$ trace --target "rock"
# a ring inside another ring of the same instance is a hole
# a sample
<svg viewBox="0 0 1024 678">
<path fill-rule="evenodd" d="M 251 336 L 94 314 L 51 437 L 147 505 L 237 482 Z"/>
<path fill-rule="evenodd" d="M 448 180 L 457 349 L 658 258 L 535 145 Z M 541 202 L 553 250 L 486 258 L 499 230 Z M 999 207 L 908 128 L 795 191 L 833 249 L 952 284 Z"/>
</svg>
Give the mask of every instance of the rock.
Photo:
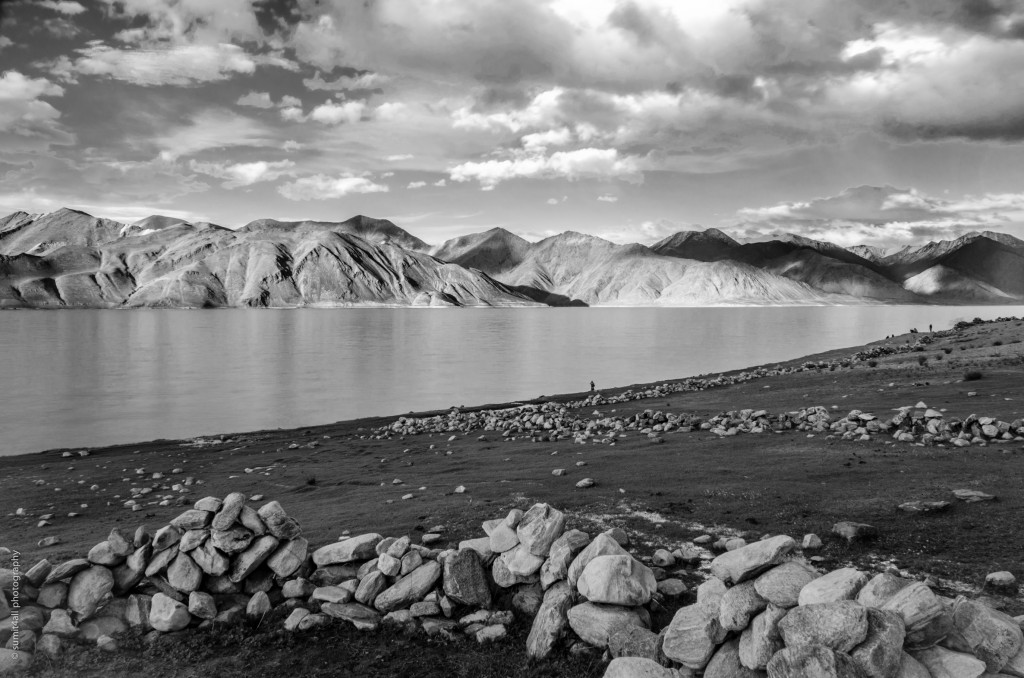
<svg viewBox="0 0 1024 678">
<path fill-rule="evenodd" d="M 514 574 L 510 571 L 507 563 L 512 552 L 508 552 L 494 559 L 491 570 L 491 578 L 498 587 L 506 589 L 521 584 L 530 582 L 534 579 L 529 576 L 521 576 Z M 531 559 L 533 555 L 527 554 Z"/>
<path fill-rule="evenodd" d="M 156 532 L 153 538 L 153 545 L 154 551 L 162 551 L 178 543 L 182 534 L 177 528 L 172 525 L 166 525 Z"/>
<path fill-rule="evenodd" d="M 211 542 L 217 549 L 227 554 L 232 554 L 241 552 L 248 548 L 252 543 L 255 537 L 254 533 L 250 530 L 242 526 L 235 526 L 225 530 L 213 529 L 211 532 Z"/>
<path fill-rule="evenodd" d="M 904 651 L 901 651 L 901 662 L 897 672 L 892 678 L 931 678 L 931 675 L 926 667 Z"/>
<path fill-rule="evenodd" d="M 412 604 L 421 600 L 434 587 L 441 575 L 442 567 L 438 562 L 430 560 L 426 562 L 418 568 L 378 595 L 373 602 L 375 608 L 385 613 L 400 609 L 406 608 Z"/>
<path fill-rule="evenodd" d="M 17 650 L 2 650 L 0 653 L 0 675 L 9 675 L 26 671 L 32 666 L 34 658 L 33 653 Z"/>
<path fill-rule="evenodd" d="M 816 534 L 810 533 L 804 536 L 801 546 L 803 550 L 818 550 L 822 548 L 823 544 L 821 539 Z"/>
<path fill-rule="evenodd" d="M 152 601 L 152 596 L 137 594 L 128 597 L 125 618 L 130 628 L 143 632 L 151 630 L 150 618 Z"/>
<path fill-rule="evenodd" d="M 567 571 L 567 579 L 571 587 L 575 588 L 580 576 L 590 561 L 599 556 L 616 555 L 630 555 L 610 535 L 600 534 L 573 559 Z"/>
<path fill-rule="evenodd" d="M 276 501 L 271 501 L 261 507 L 258 511 L 258 515 L 264 523 L 272 536 L 280 540 L 292 540 L 298 538 L 301 533 L 301 529 L 297 521 L 287 515 L 280 503 Z"/>
<path fill-rule="evenodd" d="M 459 550 L 466 549 L 471 549 L 477 552 L 483 560 L 488 560 L 494 553 L 490 548 L 490 542 L 489 537 L 481 537 L 476 539 L 465 540 L 459 543 Z"/>
<path fill-rule="evenodd" d="M 413 603 L 410 607 L 410 611 L 415 618 L 424 617 L 437 616 L 443 614 L 440 605 L 434 601 L 423 601 L 421 602 Z"/>
<path fill-rule="evenodd" d="M 989 672 L 997 673 L 1016 655 L 1020 652 L 1024 643 L 1024 634 L 1019 626 L 1011 617 L 975 601 L 967 600 L 961 597 L 957 599 L 953 607 L 953 620 L 955 628 L 970 647 L 977 658 L 984 662 Z"/>
<path fill-rule="evenodd" d="M 641 657 L 658 661 L 660 650 L 661 640 L 660 635 L 640 626 L 627 625 L 610 635 L 608 649 L 612 657 Z"/>
<path fill-rule="evenodd" d="M 755 582 L 749 580 L 729 588 L 721 598 L 719 612 L 719 618 L 722 628 L 728 631 L 741 631 L 749 626 L 751 617 L 764 610 L 767 606 L 768 602 L 755 591 Z"/>
<path fill-rule="evenodd" d="M 544 503 L 537 503 L 526 512 L 516 528 L 516 533 L 520 542 L 531 554 L 541 557 L 547 557 L 554 542 L 562 535 L 565 525 L 565 515 L 561 512 Z"/>
<path fill-rule="evenodd" d="M 189 595 L 188 610 L 190 614 L 201 619 L 214 619 L 217 615 L 217 608 L 214 599 L 210 594 L 200 591 L 194 591 Z"/>
<path fill-rule="evenodd" d="M 941 647 L 934 647 L 914 652 L 912 656 L 927 670 L 930 678 L 979 678 L 986 672 L 986 663 L 969 654 L 951 651 Z"/>
<path fill-rule="evenodd" d="M 305 560 L 308 552 L 308 541 L 302 537 L 296 537 L 281 544 L 275 552 L 267 559 L 267 565 L 278 577 L 287 578 L 297 571 Z"/>
<path fill-rule="evenodd" d="M 333 543 L 316 550 L 313 554 L 313 561 L 319 567 L 327 565 L 346 563 L 373 558 L 376 554 L 375 550 L 377 545 L 383 538 L 380 534 L 370 533 L 350 538 L 340 542 Z"/>
<path fill-rule="evenodd" d="M 657 591 L 663 596 L 670 598 L 675 598 L 687 592 L 688 588 L 681 580 L 674 578 L 668 578 L 657 583 Z"/>
<path fill-rule="evenodd" d="M 985 579 L 986 585 L 994 588 L 1012 590 L 1016 588 L 1016 578 L 1011 572 L 1005 571 L 1000 571 L 987 574 Z"/>
<path fill-rule="evenodd" d="M 68 585 L 63 582 L 55 582 L 50 584 L 46 584 L 41 587 L 37 597 L 36 602 L 43 607 L 52 609 L 65 606 L 67 601 Z"/>
<path fill-rule="evenodd" d="M 255 540 L 250 547 L 236 557 L 230 571 L 229 577 L 232 582 L 240 583 L 262 564 L 278 547 L 278 539 L 270 535 L 265 535 Z"/>
<path fill-rule="evenodd" d="M 172 632 L 181 630 L 187 627 L 191 618 L 187 606 L 161 593 L 157 593 L 152 599 L 149 620 L 153 629 L 164 632 Z"/>
<path fill-rule="evenodd" d="M 884 603 L 896 593 L 913 582 L 889 573 L 881 573 L 870 579 L 860 591 L 857 596 L 857 601 L 866 607 L 881 608 Z"/>
<path fill-rule="evenodd" d="M 52 660 L 56 659 L 61 655 L 63 647 L 62 639 L 55 635 L 46 634 L 36 644 L 36 653 L 41 654 Z"/>
<path fill-rule="evenodd" d="M 113 567 L 125 561 L 125 557 L 115 553 L 111 544 L 106 540 L 95 545 L 89 552 L 87 556 L 88 560 L 94 564 Z"/>
<path fill-rule="evenodd" d="M 720 625 L 717 607 L 698 602 L 678 610 L 664 633 L 663 652 L 669 659 L 681 663 L 684 667 L 697 671 L 703 669 L 711 658 L 717 645 L 723 641 L 727 633 Z"/>
<path fill-rule="evenodd" d="M 528 550 L 524 544 L 520 544 L 511 550 L 501 554 L 500 558 L 504 563 L 510 573 L 521 580 L 527 578 L 531 577 L 539 571 L 544 562 L 544 558 L 533 554 Z"/>
<path fill-rule="evenodd" d="M 595 557 L 586 565 L 577 582 L 578 591 L 591 602 L 627 606 L 647 605 L 657 586 L 653 572 L 630 555 L 606 555 Z"/>
<path fill-rule="evenodd" d="M 715 558 L 711 564 L 711 573 L 723 582 L 737 584 L 756 576 L 771 567 L 779 564 L 792 552 L 796 545 L 792 538 L 784 535 L 768 538 L 722 554 Z"/>
<path fill-rule="evenodd" d="M 635 657 L 620 657 L 612 660 L 608 665 L 602 678 L 679 678 L 679 674 L 673 670 L 662 666 L 651 659 Z"/>
<path fill-rule="evenodd" d="M 471 549 L 461 549 L 446 557 L 443 566 L 443 588 L 445 595 L 460 604 L 472 607 L 489 609 L 491 605 L 491 596 L 485 572 L 478 553 Z"/>
<path fill-rule="evenodd" d="M 404 536 L 392 542 L 387 549 L 386 553 L 390 556 L 398 559 L 402 559 L 404 555 L 408 552 L 411 546 L 411 540 L 408 536 Z"/>
<path fill-rule="evenodd" d="M 357 602 L 366 605 L 372 604 L 375 599 L 387 586 L 387 580 L 384 574 L 377 570 L 373 570 L 360 580 L 358 588 L 356 590 L 354 597 Z"/>
<path fill-rule="evenodd" d="M 619 545 L 624 547 L 629 545 L 629 538 L 625 530 L 617 526 L 613 526 L 603 533 L 616 541 Z"/>
<path fill-rule="evenodd" d="M 945 634 L 929 633 L 929 626 L 946 612 L 941 602 L 926 584 L 919 582 L 914 582 L 899 590 L 882 605 L 881 609 L 894 611 L 902 617 L 906 631 L 906 644 L 912 648 L 934 644 L 943 638 Z"/>
<path fill-rule="evenodd" d="M 88 559 L 82 558 L 67 561 L 56 566 L 52 570 L 45 580 L 45 584 L 49 584 L 55 582 L 69 579 L 92 566 Z"/>
<path fill-rule="evenodd" d="M 905 512 L 912 513 L 935 513 L 944 511 L 949 508 L 951 502 L 943 501 L 911 501 L 899 504 L 898 509 Z"/>
<path fill-rule="evenodd" d="M 296 631 L 299 627 L 301 621 L 311 613 L 303 608 L 295 608 L 284 622 L 284 629 L 287 631 Z"/>
<path fill-rule="evenodd" d="M 386 553 L 379 555 L 377 561 L 377 569 L 386 576 L 391 577 L 397 576 L 401 571 L 401 560 Z"/>
<path fill-rule="evenodd" d="M 905 636 L 905 629 L 902 618 L 896 612 L 867 609 L 868 631 L 865 640 L 850 652 L 851 656 L 869 678 L 892 678 L 896 676 L 902 661 L 903 653 L 902 649 Z"/>
<path fill-rule="evenodd" d="M 79 630 L 73 623 L 67 610 L 57 609 L 51 613 L 50 618 L 42 630 L 43 634 L 51 635 L 62 638 L 75 638 L 79 635 Z"/>
<path fill-rule="evenodd" d="M 848 521 L 841 521 L 833 525 L 832 533 L 844 539 L 851 544 L 858 541 L 866 541 L 877 538 L 878 534 L 877 528 L 867 524 Z"/>
<path fill-rule="evenodd" d="M 212 576 L 220 576 L 226 573 L 230 565 L 229 559 L 216 548 L 211 538 L 205 542 L 202 546 L 190 552 L 190 556 L 199 568 L 206 574 Z"/>
<path fill-rule="evenodd" d="M 195 509 L 189 509 L 169 522 L 181 532 L 192 530 L 205 528 L 209 525 L 212 518 L 212 514 L 206 511 Z"/>
<path fill-rule="evenodd" d="M 210 496 L 199 500 L 194 504 L 194 508 L 212 513 L 219 511 L 223 504 L 219 498 Z"/>
<path fill-rule="evenodd" d="M 351 602 L 354 596 L 354 591 L 337 586 L 316 587 L 311 593 L 310 596 L 312 600 L 333 603 L 338 603 L 342 604 Z M 287 597 L 299 597 L 297 596 L 286 596 Z"/>
<path fill-rule="evenodd" d="M 765 611 L 755 616 L 749 627 L 742 631 L 739 644 L 739 654 L 742 665 L 748 669 L 765 670 L 769 661 L 783 646 L 782 639 L 778 629 L 778 623 L 787 615 L 787 609 L 769 604 Z"/>
<path fill-rule="evenodd" d="M 864 678 L 864 673 L 848 654 L 836 652 L 828 647 L 809 645 L 811 646 L 787 647 L 778 652 L 769 662 L 767 668 L 769 678 Z"/>
<path fill-rule="evenodd" d="M 492 528 L 489 534 L 489 547 L 492 552 L 497 553 L 503 553 L 516 547 L 520 543 L 515 529 L 504 522 L 500 522 Z"/>
<path fill-rule="evenodd" d="M 171 563 L 177 555 L 178 549 L 169 548 L 155 553 L 145 569 L 145 575 L 148 577 L 153 577 L 166 569 Z"/>
<path fill-rule="evenodd" d="M 244 527 L 252 532 L 256 536 L 262 536 L 267 534 L 268 530 L 266 525 L 256 510 L 245 504 L 239 514 L 238 521 Z"/>
<path fill-rule="evenodd" d="M 570 565 L 577 556 L 589 543 L 590 539 L 587 533 L 574 529 L 565 532 L 553 542 L 546 560 L 540 571 L 540 579 L 542 587 L 547 589 L 557 581 L 567 578 Z"/>
<path fill-rule="evenodd" d="M 251 596 L 246 608 L 246 616 L 252 619 L 262 619 L 271 611 L 272 607 L 269 597 L 265 592 L 260 591 Z"/>
<path fill-rule="evenodd" d="M 180 539 L 178 546 L 179 551 L 185 552 L 189 552 L 197 548 L 203 544 L 209 536 L 210 533 L 208 529 L 196 529 L 185 532 Z"/>
<path fill-rule="evenodd" d="M 68 608 L 76 614 L 78 619 L 86 619 L 92 616 L 100 602 L 113 590 L 114 579 L 110 570 L 102 566 L 95 565 L 85 570 L 81 571 L 73 577 L 69 586 L 68 597 Z"/>
<path fill-rule="evenodd" d="M 484 644 L 497 641 L 503 639 L 507 636 L 507 628 L 503 625 L 498 624 L 486 626 L 475 633 L 475 637 L 478 643 Z"/>
<path fill-rule="evenodd" d="M 211 523 L 213 529 L 222 531 L 229 530 L 238 518 L 247 498 L 240 492 L 233 492 L 224 498 L 221 508 L 214 516 Z"/>
<path fill-rule="evenodd" d="M 968 503 L 975 503 L 985 501 L 990 501 L 995 499 L 994 495 L 988 494 L 977 490 L 965 489 L 953 490 L 953 493 L 956 498 Z"/>
<path fill-rule="evenodd" d="M 180 592 L 187 594 L 198 589 L 203 577 L 202 571 L 188 553 L 180 551 L 168 569 L 167 578 L 170 585 Z"/>
<path fill-rule="evenodd" d="M 653 552 L 651 563 L 655 566 L 665 568 L 672 567 L 675 563 L 675 558 L 671 552 L 665 549 L 658 549 Z"/>
<path fill-rule="evenodd" d="M 563 580 L 550 585 L 545 594 L 543 602 L 535 618 L 529 635 L 527 639 L 527 654 L 533 659 L 544 659 L 550 655 L 559 639 L 563 634 L 568 622 L 568 612 L 572 604 L 572 592 L 567 582 Z"/>
<path fill-rule="evenodd" d="M 728 589 L 722 581 L 716 578 L 712 577 L 701 583 L 697 588 L 697 597 L 696 604 L 700 606 L 710 613 L 718 616 L 720 609 L 721 601 Z"/>
<path fill-rule="evenodd" d="M 301 577 L 296 579 L 289 580 L 282 586 L 282 596 L 287 599 L 300 598 L 305 598 L 312 595 L 317 588 L 309 581 Z"/>
<path fill-rule="evenodd" d="M 623 627 L 629 625 L 646 627 L 646 623 L 641 615 L 636 609 L 624 607 L 598 604 L 588 602 L 571 607 L 567 614 L 568 622 L 573 631 L 586 642 L 597 647 L 607 647 L 610 637 Z"/>
<path fill-rule="evenodd" d="M 82 623 L 79 628 L 80 639 L 90 642 L 96 642 L 101 636 L 113 636 L 128 630 L 128 625 L 121 619 L 116 617 L 102 616 Z"/>
<path fill-rule="evenodd" d="M 37 588 L 42 587 L 53 568 L 51 563 L 46 559 L 42 559 L 26 572 L 24 576 L 28 583 Z"/>
<path fill-rule="evenodd" d="M 859 591 L 867 582 L 867 575 L 854 568 L 842 568 L 833 571 L 814 580 L 804 586 L 798 597 L 798 602 L 800 606 L 812 604 L 824 603 L 855 599 Z"/>
<path fill-rule="evenodd" d="M 720 646 L 718 650 L 707 665 L 702 678 L 764 678 L 764 672 L 747 668 L 740 662 L 739 647 L 739 640 L 734 638 Z"/>
<path fill-rule="evenodd" d="M 843 600 L 835 602 L 803 605 L 791 610 L 779 624 L 779 630 L 786 647 L 809 646 L 825 646 L 838 652 L 848 652 L 865 640 L 868 630 L 867 609 L 852 600 Z"/>
<path fill-rule="evenodd" d="M 781 564 L 761 574 L 754 582 L 754 588 L 759 596 L 777 607 L 786 608 L 794 607 L 798 604 L 800 591 L 809 583 L 820 576 L 813 568 L 798 561 L 790 561 Z"/>
<path fill-rule="evenodd" d="M 327 603 L 322 606 L 322 612 L 334 618 L 341 619 L 353 624 L 359 630 L 376 630 L 380 624 L 381 618 L 380 614 L 373 609 L 358 603 L 337 604 L 333 603 Z"/>
<path fill-rule="evenodd" d="M 584 478 L 577 482 L 576 485 L 577 488 L 584 489 L 592 487 L 596 485 L 596 481 L 591 478 Z"/>
</svg>

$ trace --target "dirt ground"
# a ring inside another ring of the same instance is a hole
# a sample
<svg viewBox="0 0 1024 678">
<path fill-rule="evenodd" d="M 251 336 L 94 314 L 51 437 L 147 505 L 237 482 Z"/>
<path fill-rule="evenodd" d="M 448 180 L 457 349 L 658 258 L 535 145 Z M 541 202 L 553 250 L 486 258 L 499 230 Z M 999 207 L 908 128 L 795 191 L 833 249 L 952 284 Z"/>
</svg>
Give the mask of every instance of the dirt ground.
<svg viewBox="0 0 1024 678">
<path fill-rule="evenodd" d="M 957 583 L 964 590 L 980 591 L 986 573 L 1004 569 L 1024 578 L 1024 532 L 1019 528 L 1024 502 L 1024 445 L 1020 442 L 969 448 L 918 447 L 877 436 L 871 442 L 846 442 L 795 432 L 719 437 L 707 432 L 669 433 L 660 445 L 635 432 L 615 445 L 500 440 L 500 435 L 422 435 L 392 440 L 370 440 L 371 429 L 393 421 L 382 417 L 311 428 L 225 435 L 225 442 L 160 441 L 90 450 L 90 456 L 63 458 L 60 450 L 0 459 L 0 544 L 21 551 L 23 563 L 79 557 L 114 528 L 159 527 L 181 512 L 180 506 L 149 506 L 135 513 L 122 506 L 131 488 L 153 484 L 149 474 L 161 471 L 166 485 L 194 477 L 188 500 L 238 491 L 280 501 L 315 546 L 334 540 L 344 531 L 416 535 L 442 524 L 449 544 L 482 534 L 480 522 L 541 500 L 568 512 L 572 528 L 625 527 L 641 555 L 704 534 L 741 533 L 754 539 L 765 533 L 818 534 L 825 540 L 825 567 L 850 562 L 866 567 L 895 566 Z M 646 409 L 707 415 L 746 408 L 783 412 L 819 404 L 843 415 L 855 408 L 887 418 L 893 409 L 922 401 L 950 416 L 990 416 L 1010 421 L 1024 416 L 1024 322 L 983 323 L 936 339 L 924 352 L 889 356 L 850 369 L 807 371 L 704 391 L 601 407 L 602 413 L 623 415 Z M 202 642 L 189 638 L 167 639 L 155 648 L 131 647 L 118 661 L 92 650 L 44 672 L 49 675 L 243 676 L 236 663 L 247 656 L 245 675 L 599 676 L 602 668 L 589 659 L 560 659 L 565 665 L 528 666 L 520 638 L 486 650 L 462 643 L 455 666 L 445 662 L 451 649 L 422 638 L 376 639 L 333 627 L 316 635 L 285 637 L 270 629 L 219 631 Z M 840 519 L 869 523 L 880 529 L 877 542 L 850 547 L 828 536 L 832 524 Z M 912 516 L 895 508 L 904 501 L 953 500 L 948 512 Z M 996 501 L 967 504 L 952 499 L 956 488 L 978 489 L 996 495 Z M 350 653 L 342 663 L 321 649 L 324 644 Z M 812 357 L 823 360 L 850 355 L 857 347 Z M 575 483 L 584 476 L 597 480 L 595 488 L 577 489 Z M 43 549 L 37 541 L 52 534 L 62 541 Z M 905 334 L 877 344 L 902 344 L 916 337 Z M 1024 611 L 1019 599 L 1005 602 L 1015 615 Z M 36 526 L 43 514 L 53 514 L 50 526 Z M 980 372 L 979 380 L 962 381 L 967 371 Z M 552 476 L 553 468 L 566 468 L 566 476 Z"/>
</svg>

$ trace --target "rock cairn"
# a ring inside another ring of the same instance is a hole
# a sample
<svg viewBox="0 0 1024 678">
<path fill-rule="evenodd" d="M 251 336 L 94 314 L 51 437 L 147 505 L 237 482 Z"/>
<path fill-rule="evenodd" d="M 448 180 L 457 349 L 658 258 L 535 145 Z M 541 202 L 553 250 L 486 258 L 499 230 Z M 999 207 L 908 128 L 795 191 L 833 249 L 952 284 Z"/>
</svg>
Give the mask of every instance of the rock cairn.
<svg viewBox="0 0 1024 678">
<path fill-rule="evenodd" d="M 796 555 L 796 542 L 780 535 L 747 545 L 742 539 L 720 540 L 714 547 L 725 552 L 710 562 L 712 577 L 698 587 L 695 602 L 679 609 L 665 629 L 653 629 L 656 615 L 688 590 L 682 580 L 668 576 L 667 569 L 696 565 L 711 557 L 696 544 L 712 542 L 709 536 L 641 560 L 629 553 L 627 535 L 617 527 L 595 536 L 567 527 L 564 513 L 543 503 L 483 523 L 483 535 L 442 551 L 431 546 L 443 540 L 440 528 L 415 543 L 408 536 L 356 535 L 312 549 L 297 523 L 275 500 L 254 509 L 237 492 L 222 499 L 206 497 L 151 535 L 143 526 L 131 536 L 116 528 L 85 557 L 54 565 L 44 559 L 24 572 L 0 568 L 0 645 L 0 673 L 28 668 L 37 653 L 57 658 L 69 643 L 87 643 L 115 652 L 119 633 L 132 632 L 149 636 L 247 619 L 259 624 L 276 609 L 286 631 L 301 631 L 340 620 L 371 632 L 384 624 L 443 637 L 465 636 L 481 643 L 501 640 L 516 616 L 530 623 L 526 652 L 540 660 L 562 647 L 574 652 L 606 652 L 612 659 L 605 676 L 706 677 L 970 678 L 993 674 L 1024 676 L 1019 623 L 977 601 L 938 597 L 925 584 L 886 573 L 873 577 L 848 567 L 823 575 Z M 1012 575 L 995 572 L 993 585 L 1006 586 Z"/>
</svg>

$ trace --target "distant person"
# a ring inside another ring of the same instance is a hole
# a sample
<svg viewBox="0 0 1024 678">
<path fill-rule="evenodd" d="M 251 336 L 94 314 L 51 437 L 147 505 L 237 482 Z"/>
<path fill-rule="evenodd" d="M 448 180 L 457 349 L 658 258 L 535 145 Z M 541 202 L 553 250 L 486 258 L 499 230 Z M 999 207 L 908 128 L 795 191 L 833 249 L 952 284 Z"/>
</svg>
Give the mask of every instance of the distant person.
<svg viewBox="0 0 1024 678">
<path fill-rule="evenodd" d="M 590 381 L 590 392 L 595 392 L 595 383 L 594 381 Z"/>
<path fill-rule="evenodd" d="M 931 323 L 929 326 L 929 333 L 931 333 L 933 332 L 932 325 Z"/>
</svg>

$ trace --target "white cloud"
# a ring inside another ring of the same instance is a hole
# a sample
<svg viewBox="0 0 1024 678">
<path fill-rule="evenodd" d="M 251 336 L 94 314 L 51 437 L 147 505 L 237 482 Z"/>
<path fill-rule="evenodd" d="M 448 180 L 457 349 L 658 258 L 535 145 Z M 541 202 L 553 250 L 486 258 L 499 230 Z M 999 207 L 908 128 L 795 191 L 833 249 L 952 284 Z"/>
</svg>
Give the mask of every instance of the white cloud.
<svg viewBox="0 0 1024 678">
<path fill-rule="evenodd" d="M 353 124 L 360 121 L 366 108 L 365 101 L 351 101 L 339 103 L 329 101 L 314 108 L 310 113 L 309 118 L 323 124 L 336 125 L 343 123 Z"/>
<path fill-rule="evenodd" d="M 13 45 L 15 43 L 11 39 L 4 35 L 0 35 L 0 50 Z"/>
<path fill-rule="evenodd" d="M 436 187 L 442 188 L 447 186 L 447 181 L 443 178 L 433 183 L 433 186 Z"/>
<path fill-rule="evenodd" d="M 555 205 L 563 203 L 567 201 L 568 196 L 563 196 L 560 198 L 550 198 L 545 202 L 549 205 Z"/>
<path fill-rule="evenodd" d="M 85 7 L 79 3 L 71 0 L 43 0 L 37 4 L 45 8 L 50 9 L 59 13 L 71 16 L 77 15 L 86 11 Z"/>
<path fill-rule="evenodd" d="M 164 49 L 117 49 L 101 43 L 94 42 L 85 48 L 78 50 L 81 56 L 74 61 L 75 72 L 87 75 L 105 76 L 143 86 L 175 85 L 180 86 L 225 80 L 237 74 L 251 74 L 255 72 L 257 59 L 246 53 L 240 46 L 230 44 L 177 46 Z"/>
<path fill-rule="evenodd" d="M 301 122 L 305 120 L 305 116 L 302 109 L 296 106 L 291 106 L 280 109 L 280 115 L 283 120 L 291 122 Z"/>
<path fill-rule="evenodd" d="M 388 186 L 376 183 L 364 177 L 349 175 L 344 175 L 333 177 L 322 174 L 307 177 L 303 177 L 278 187 L 278 192 L 287 199 L 296 201 L 323 200 L 339 198 L 352 194 L 361 194 L 385 192 L 389 191 Z"/>
<path fill-rule="evenodd" d="M 266 39 L 256 15 L 256 3 L 251 0 L 219 0 L 212 2 L 201 0 L 103 0 L 107 11 L 114 17 L 134 20 L 135 27 L 121 31 L 116 37 L 123 42 L 139 44 L 160 42 L 178 44 L 200 43 L 209 44 L 254 41 L 261 42 Z"/>
<path fill-rule="evenodd" d="M 284 95 L 278 105 L 278 106 L 283 108 L 290 107 L 301 107 L 302 103 L 301 99 L 297 97 L 289 95 Z"/>
<path fill-rule="evenodd" d="M 313 78 L 303 80 L 303 84 L 309 89 L 314 91 L 321 90 L 334 91 L 358 89 L 371 89 L 378 88 L 390 81 L 390 77 L 377 73 L 370 72 L 355 76 L 342 76 L 333 81 L 325 81 L 318 71 Z"/>
<path fill-rule="evenodd" d="M 584 148 L 571 151 L 559 151 L 550 155 L 519 153 L 507 159 L 463 163 L 449 170 L 451 179 L 458 182 L 478 181 L 485 190 L 492 189 L 503 181 L 517 178 L 540 179 L 559 178 L 573 180 L 583 178 L 615 178 L 637 182 L 642 180 L 638 159 L 630 156 L 620 156 L 617 149 Z"/>
<path fill-rule="evenodd" d="M 260 182 L 273 181 L 283 176 L 289 176 L 293 174 L 294 162 L 287 160 L 269 162 L 263 161 L 230 164 L 223 162 L 199 162 L 192 160 L 189 166 L 194 171 L 224 180 L 222 187 L 228 189 L 247 186 Z"/>
<path fill-rule="evenodd" d="M 286 140 L 281 147 L 284 151 L 289 152 L 304 149 L 305 145 L 301 143 L 294 140 Z"/>
<path fill-rule="evenodd" d="M 408 108 L 406 104 L 401 102 L 386 102 L 381 104 L 374 109 L 373 118 L 381 120 L 396 120 L 401 118 Z"/>
<path fill-rule="evenodd" d="M 603 202 L 614 203 L 620 199 L 616 196 L 612 195 L 601 195 L 597 197 L 597 201 Z"/>
<path fill-rule="evenodd" d="M 407 184 L 407 189 L 412 190 L 422 188 L 427 186 L 427 182 L 423 181 L 414 181 Z"/>
<path fill-rule="evenodd" d="M 236 101 L 236 105 L 265 109 L 275 107 L 269 92 L 259 92 L 251 91 Z"/>
<path fill-rule="evenodd" d="M 190 155 L 204 150 L 233 147 L 264 147 L 277 145 L 269 130 L 253 119 L 223 109 L 207 109 L 196 114 L 189 123 L 178 127 L 152 140 L 160 152 L 161 157 L 168 160 Z"/>
<path fill-rule="evenodd" d="M 415 156 L 411 154 L 397 154 L 395 155 L 390 155 L 385 157 L 385 160 L 389 162 L 395 162 L 413 159 Z"/>
<path fill-rule="evenodd" d="M 74 138 L 62 128 L 59 122 L 62 113 L 42 98 L 63 96 L 64 88 L 44 78 L 33 78 L 12 70 L 0 74 L 0 148 L 11 151 L 33 147 L 46 146 L 51 143 L 68 144 Z"/>
</svg>

